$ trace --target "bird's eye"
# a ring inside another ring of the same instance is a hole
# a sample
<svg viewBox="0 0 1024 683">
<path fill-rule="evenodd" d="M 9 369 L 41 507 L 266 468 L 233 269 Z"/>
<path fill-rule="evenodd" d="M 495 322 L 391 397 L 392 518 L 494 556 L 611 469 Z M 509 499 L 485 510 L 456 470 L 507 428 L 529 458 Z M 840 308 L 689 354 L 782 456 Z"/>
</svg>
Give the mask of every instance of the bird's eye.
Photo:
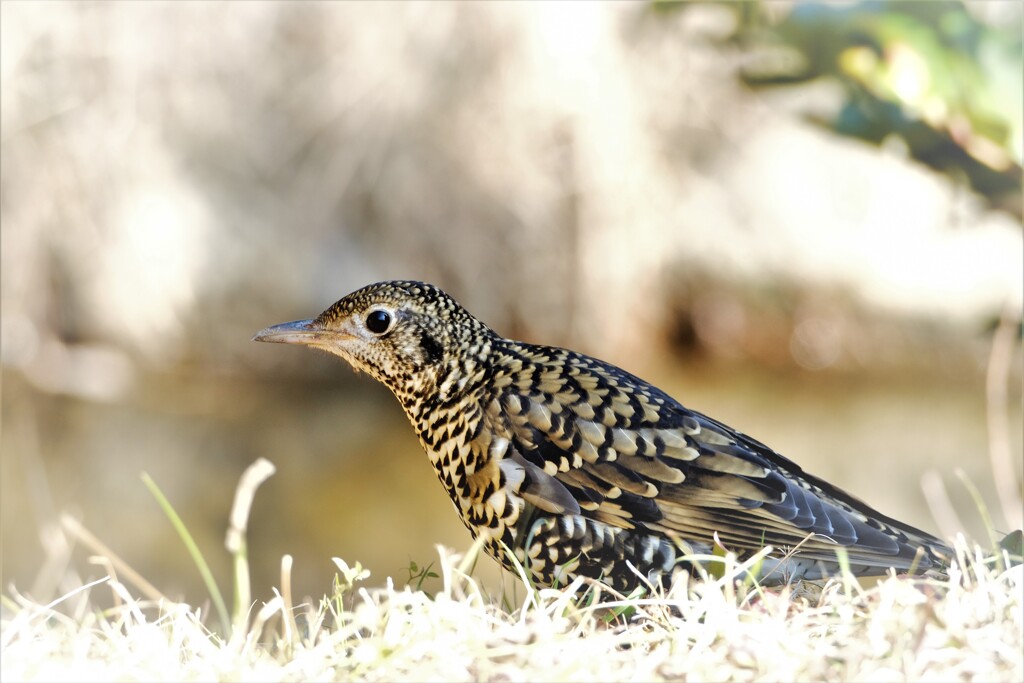
<svg viewBox="0 0 1024 683">
<path fill-rule="evenodd" d="M 387 311 L 381 310 L 375 310 L 368 314 L 365 321 L 367 329 L 373 333 L 379 335 L 384 333 L 389 329 L 391 322 L 391 316 Z"/>
</svg>

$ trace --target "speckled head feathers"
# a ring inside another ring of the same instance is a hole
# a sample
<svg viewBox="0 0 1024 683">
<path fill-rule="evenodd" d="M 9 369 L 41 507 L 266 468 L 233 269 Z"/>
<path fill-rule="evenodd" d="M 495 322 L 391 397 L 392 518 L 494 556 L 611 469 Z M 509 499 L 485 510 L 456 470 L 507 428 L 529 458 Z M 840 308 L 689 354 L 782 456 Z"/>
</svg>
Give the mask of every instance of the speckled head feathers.
<svg viewBox="0 0 1024 683">
<path fill-rule="evenodd" d="M 415 396 L 417 401 L 431 398 L 458 369 L 467 347 L 480 348 L 479 340 L 493 335 L 492 331 L 469 313 L 450 296 L 435 286 L 417 281 L 385 281 L 366 286 L 342 298 L 310 322 L 311 327 L 320 331 L 325 343 L 312 344 L 340 356 L 358 370 L 363 370 L 389 387 L 404 404 Z"/>
</svg>

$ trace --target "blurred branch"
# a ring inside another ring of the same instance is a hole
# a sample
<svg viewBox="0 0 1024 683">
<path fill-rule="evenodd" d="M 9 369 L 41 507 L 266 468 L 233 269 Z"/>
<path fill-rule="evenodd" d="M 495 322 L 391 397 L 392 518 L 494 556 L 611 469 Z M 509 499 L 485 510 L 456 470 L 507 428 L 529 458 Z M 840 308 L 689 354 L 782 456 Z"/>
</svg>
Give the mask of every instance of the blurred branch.
<svg viewBox="0 0 1024 683">
<path fill-rule="evenodd" d="M 841 83 L 844 99 L 834 112 L 810 116 L 833 132 L 877 144 L 894 135 L 904 142 L 911 157 L 957 180 L 964 180 L 992 206 L 1022 219 L 1022 176 L 1021 38 L 1018 21 L 1007 20 L 1004 27 L 991 26 L 974 17 L 963 2 L 860 2 L 838 6 L 821 3 L 796 3 L 785 13 L 763 11 L 770 3 L 738 3 L 737 31 L 732 39 L 751 53 L 774 55 L 756 60 L 742 73 L 746 85 L 755 88 L 802 84 L 827 78 Z"/>
</svg>

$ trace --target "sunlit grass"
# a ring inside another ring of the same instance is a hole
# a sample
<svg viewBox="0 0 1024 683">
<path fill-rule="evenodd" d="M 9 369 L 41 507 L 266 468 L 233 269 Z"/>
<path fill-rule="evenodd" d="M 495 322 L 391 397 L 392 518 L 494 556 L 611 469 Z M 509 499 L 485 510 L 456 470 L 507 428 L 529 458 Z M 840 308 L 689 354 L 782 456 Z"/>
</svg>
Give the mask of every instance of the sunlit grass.
<svg viewBox="0 0 1024 683">
<path fill-rule="evenodd" d="M 293 606 L 282 594 L 255 608 L 227 635 L 208 629 L 209 616 L 188 605 L 137 598 L 123 583 L 108 577 L 48 605 L 39 605 L 15 592 L 4 598 L 2 671 L 4 680 L 296 680 L 319 679 L 402 680 L 860 680 L 1022 680 L 1024 574 L 1021 567 L 959 539 L 958 558 L 947 577 L 917 578 L 889 576 L 869 588 L 847 574 L 820 585 L 802 584 L 781 589 L 764 589 L 745 579 L 742 566 L 730 566 L 719 579 L 681 581 L 667 594 L 622 601 L 594 600 L 596 587 L 579 580 L 562 589 L 526 589 L 522 601 L 508 610 L 500 597 L 485 594 L 469 572 L 475 558 L 439 552 L 440 589 L 432 595 L 412 587 L 363 588 L 367 572 L 336 558 L 338 573 L 332 595 Z M 117 606 L 101 611 L 92 602 L 109 590 Z M 289 583 L 287 562 L 281 584 Z"/>
</svg>

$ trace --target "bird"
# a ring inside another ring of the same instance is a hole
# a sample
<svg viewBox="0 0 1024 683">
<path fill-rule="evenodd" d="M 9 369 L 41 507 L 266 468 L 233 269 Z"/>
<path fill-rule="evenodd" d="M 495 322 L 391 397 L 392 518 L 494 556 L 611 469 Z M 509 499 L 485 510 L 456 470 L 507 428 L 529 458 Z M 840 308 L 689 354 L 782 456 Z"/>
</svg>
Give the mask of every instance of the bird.
<svg viewBox="0 0 1024 683">
<path fill-rule="evenodd" d="M 881 575 L 892 569 L 913 575 L 947 567 L 952 550 L 939 538 L 887 516 L 749 436 L 685 406 L 654 385 L 610 363 L 564 348 L 531 344 L 502 337 L 435 285 L 412 280 L 377 282 L 346 295 L 316 317 L 265 327 L 252 340 L 303 345 L 334 354 L 386 386 L 397 398 L 462 522 L 490 556 L 537 587 L 560 587 L 581 576 L 621 592 L 670 587 L 680 571 L 709 576 L 708 563 L 732 553 L 763 586 L 825 579 L 845 569 L 856 576 Z"/>
</svg>

